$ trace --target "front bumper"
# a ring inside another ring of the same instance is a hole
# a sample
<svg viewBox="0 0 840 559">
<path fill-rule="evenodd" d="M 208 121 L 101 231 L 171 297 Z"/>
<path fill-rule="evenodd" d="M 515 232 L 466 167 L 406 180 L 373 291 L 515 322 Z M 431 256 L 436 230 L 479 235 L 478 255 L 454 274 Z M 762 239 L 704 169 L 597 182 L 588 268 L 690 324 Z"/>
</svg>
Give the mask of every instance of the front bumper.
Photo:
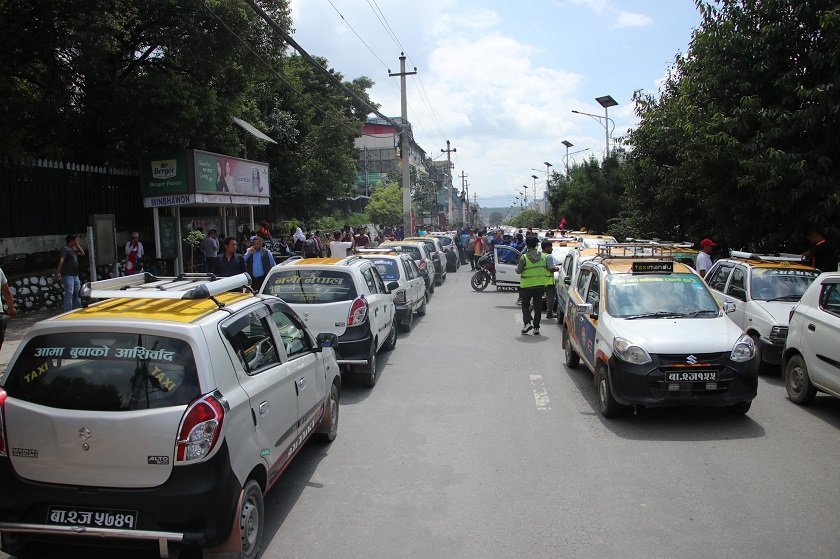
<svg viewBox="0 0 840 559">
<path fill-rule="evenodd" d="M 218 545 L 228 539 L 242 487 L 231 469 L 228 447 L 224 441 L 217 452 L 210 460 L 195 465 L 174 467 L 169 479 L 161 486 L 139 489 L 83 487 L 34 482 L 20 477 L 6 458 L 0 459 L 0 532 L 19 538 L 36 541 L 59 542 L 75 541 L 80 543 L 108 541 L 134 547 L 144 547 L 156 542 L 161 556 L 165 556 L 169 544 L 204 547 Z M 63 506 L 95 509 L 137 510 L 137 529 L 56 525 L 47 524 L 49 506 Z"/>
<path fill-rule="evenodd" d="M 782 361 L 782 354 L 784 346 L 784 342 L 779 344 L 772 342 L 768 339 L 761 337 L 759 340 L 760 348 L 759 353 L 763 362 L 774 365 L 781 365 Z"/>
<path fill-rule="evenodd" d="M 336 360 L 339 365 L 363 365 L 368 363 L 371 347 L 373 343 L 373 337 L 370 328 L 370 322 L 368 319 L 365 323 L 359 326 L 348 327 L 342 335 L 338 337 L 338 346 L 335 348 Z"/>
<path fill-rule="evenodd" d="M 641 405 L 649 407 L 678 406 L 726 406 L 753 400 L 757 393 L 757 363 L 754 358 L 745 363 L 736 363 L 729 359 L 730 352 L 714 354 L 696 354 L 697 365 L 687 366 L 686 356 L 651 355 L 653 362 L 645 365 L 636 365 L 611 357 L 609 363 L 612 393 L 619 403 L 627 405 Z M 718 381 L 714 383 L 698 382 L 668 382 L 665 375 L 668 370 L 681 372 L 694 371 L 718 371 Z"/>
</svg>

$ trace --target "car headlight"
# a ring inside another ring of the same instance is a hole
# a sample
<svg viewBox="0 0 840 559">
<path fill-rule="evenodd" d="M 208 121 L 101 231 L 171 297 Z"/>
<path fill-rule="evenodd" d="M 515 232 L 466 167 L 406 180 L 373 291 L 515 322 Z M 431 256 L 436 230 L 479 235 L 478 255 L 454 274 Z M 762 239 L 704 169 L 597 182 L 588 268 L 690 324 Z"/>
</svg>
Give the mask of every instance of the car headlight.
<svg viewBox="0 0 840 559">
<path fill-rule="evenodd" d="M 736 342 L 731 352 L 730 359 L 736 362 L 747 362 L 755 356 L 755 346 L 751 337 L 746 334 L 742 334 Z"/>
<path fill-rule="evenodd" d="M 773 326 L 770 333 L 769 338 L 770 341 L 776 344 L 783 345 L 786 340 L 788 333 L 788 326 Z"/>
<path fill-rule="evenodd" d="M 650 363 L 652 360 L 649 354 L 642 348 L 633 344 L 632 342 L 623 338 L 617 337 L 614 339 L 613 350 L 615 355 L 626 362 L 639 365 Z"/>
</svg>

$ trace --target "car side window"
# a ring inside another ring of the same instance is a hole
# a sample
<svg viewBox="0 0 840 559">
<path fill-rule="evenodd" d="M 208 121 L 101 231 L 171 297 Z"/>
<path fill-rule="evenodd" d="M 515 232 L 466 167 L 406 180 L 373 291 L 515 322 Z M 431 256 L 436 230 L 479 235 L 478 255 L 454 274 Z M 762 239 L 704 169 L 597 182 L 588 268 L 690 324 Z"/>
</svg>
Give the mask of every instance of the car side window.
<svg viewBox="0 0 840 559">
<path fill-rule="evenodd" d="M 579 274 L 578 279 L 576 286 L 576 290 L 581 297 L 585 299 L 587 295 L 586 290 L 592 273 L 590 269 L 582 269 Z"/>
<path fill-rule="evenodd" d="M 379 293 L 376 281 L 373 275 L 372 267 L 366 267 L 368 268 L 363 268 L 361 272 L 366 284 L 367 284 L 370 293 Z"/>
<path fill-rule="evenodd" d="M 387 289 L 381 273 L 380 273 L 378 268 L 372 266 L 371 270 L 379 293 L 387 293 Z"/>
<path fill-rule="evenodd" d="M 594 310 L 597 312 L 600 299 L 600 288 L 599 275 L 593 272 L 591 275 L 591 279 L 586 294 L 586 303 L 592 304 Z"/>
<path fill-rule="evenodd" d="M 563 266 L 563 273 L 565 278 L 571 279 L 572 271 L 572 262 L 573 256 L 570 254 L 566 256 Z"/>
<path fill-rule="evenodd" d="M 840 284 L 828 284 L 822 286 L 819 301 L 819 305 L 821 309 L 835 316 L 840 317 Z"/>
<path fill-rule="evenodd" d="M 280 335 L 285 349 L 286 355 L 291 359 L 303 354 L 309 353 L 313 349 L 311 341 L 304 327 L 297 318 L 283 310 L 278 309 L 272 313 L 272 317 Z"/>
<path fill-rule="evenodd" d="M 280 358 L 266 318 L 260 318 L 252 317 L 233 332 L 227 332 L 227 337 L 248 376 L 257 374 L 273 366 L 280 364 Z"/>
<path fill-rule="evenodd" d="M 715 269 L 713 269 L 707 281 L 708 284 L 712 289 L 723 292 L 730 273 L 732 271 L 733 265 L 728 263 L 723 263 Z"/>
<path fill-rule="evenodd" d="M 746 269 L 742 266 L 736 266 L 732 273 L 732 277 L 728 288 L 727 289 L 726 293 L 731 296 L 742 300 L 746 300 Z"/>
<path fill-rule="evenodd" d="M 400 259 L 404 270 L 406 280 L 411 280 L 415 278 L 413 271 L 408 261 L 404 259 Z"/>
</svg>

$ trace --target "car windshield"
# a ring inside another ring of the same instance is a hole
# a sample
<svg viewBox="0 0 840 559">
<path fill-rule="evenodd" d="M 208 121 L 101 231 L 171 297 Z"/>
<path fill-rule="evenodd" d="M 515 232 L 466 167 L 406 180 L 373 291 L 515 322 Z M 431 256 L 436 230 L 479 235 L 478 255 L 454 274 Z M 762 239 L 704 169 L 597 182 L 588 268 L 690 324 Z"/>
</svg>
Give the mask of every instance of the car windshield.
<svg viewBox="0 0 840 559">
<path fill-rule="evenodd" d="M 607 277 L 606 293 L 608 313 L 613 317 L 624 318 L 691 317 L 706 318 L 719 316 L 719 307 L 699 276 L 686 273 L 674 273 L 676 274 L 648 275 L 616 274 Z"/>
<path fill-rule="evenodd" d="M 420 261 L 423 257 L 419 248 L 415 245 L 382 245 L 383 247 L 390 246 L 397 246 L 401 247 L 402 252 L 408 254 L 413 260 Z"/>
<path fill-rule="evenodd" d="M 40 405 L 63 409 L 93 411 L 128 411 L 186 405 L 200 394 L 193 353 L 188 342 L 168 337 L 142 334 L 89 332 L 64 332 L 35 337 L 27 343 L 8 375 L 4 388 L 9 396 Z"/>
<path fill-rule="evenodd" d="M 583 248 L 596 248 L 600 245 L 611 244 L 616 244 L 617 242 L 614 237 L 600 237 L 598 238 L 586 237 L 582 239 Z"/>
<path fill-rule="evenodd" d="M 269 275 L 264 284 L 263 293 L 274 295 L 289 303 L 298 304 L 313 304 L 330 303 L 353 300 L 358 296 L 352 277 L 347 273 L 335 270 L 287 269 L 279 269 Z"/>
<path fill-rule="evenodd" d="M 383 258 L 381 259 L 371 259 L 371 260 L 377 268 L 384 281 L 396 281 L 400 279 L 399 266 L 397 260 Z"/>
<path fill-rule="evenodd" d="M 752 298 L 756 300 L 775 301 L 798 301 L 806 290 L 818 275 L 816 271 L 796 269 L 770 268 L 753 268 L 750 285 Z"/>
<path fill-rule="evenodd" d="M 438 239 L 442 246 L 446 246 L 450 245 L 453 241 L 448 237 L 442 236 L 438 236 L 440 237 L 435 237 Z"/>
</svg>

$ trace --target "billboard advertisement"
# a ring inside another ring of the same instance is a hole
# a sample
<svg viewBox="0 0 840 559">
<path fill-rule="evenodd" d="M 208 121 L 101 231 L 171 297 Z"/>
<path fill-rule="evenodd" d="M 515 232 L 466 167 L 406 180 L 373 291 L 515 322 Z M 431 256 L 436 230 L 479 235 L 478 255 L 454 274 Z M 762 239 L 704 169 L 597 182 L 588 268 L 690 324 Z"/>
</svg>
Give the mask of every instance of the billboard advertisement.
<svg viewBox="0 0 840 559">
<path fill-rule="evenodd" d="M 198 150 L 194 150 L 194 161 L 195 193 L 211 193 L 237 195 L 256 197 L 269 197 L 269 168 L 267 164 Z"/>
<path fill-rule="evenodd" d="M 187 164 L 188 155 L 185 151 L 174 155 L 159 157 L 152 156 L 144 158 L 141 164 L 141 177 L 142 181 L 141 188 L 142 196 L 156 196 L 168 194 L 184 194 L 188 192 L 189 184 L 189 168 Z"/>
</svg>

